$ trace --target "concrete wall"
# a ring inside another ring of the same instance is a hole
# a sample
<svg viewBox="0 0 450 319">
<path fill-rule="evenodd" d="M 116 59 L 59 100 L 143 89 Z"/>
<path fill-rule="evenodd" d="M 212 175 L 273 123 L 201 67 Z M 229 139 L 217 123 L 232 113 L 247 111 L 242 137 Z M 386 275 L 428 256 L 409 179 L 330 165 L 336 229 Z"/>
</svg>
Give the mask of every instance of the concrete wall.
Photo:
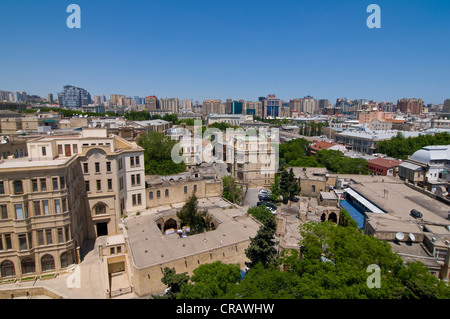
<svg viewBox="0 0 450 319">
<path fill-rule="evenodd" d="M 249 247 L 250 239 L 244 241 L 226 246 L 218 247 L 217 249 L 200 252 L 191 256 L 183 257 L 159 264 L 149 266 L 141 269 L 137 269 L 134 264 L 131 268 L 131 280 L 135 293 L 140 297 L 148 296 L 152 294 L 162 293 L 168 287 L 161 282 L 161 281 L 165 267 L 174 268 L 177 273 L 186 273 L 191 276 L 193 274 L 193 270 L 204 264 L 213 263 L 217 261 L 221 261 L 227 264 L 239 264 L 241 268 L 245 267 L 245 262 L 248 260 L 245 254 L 245 249 Z"/>
</svg>

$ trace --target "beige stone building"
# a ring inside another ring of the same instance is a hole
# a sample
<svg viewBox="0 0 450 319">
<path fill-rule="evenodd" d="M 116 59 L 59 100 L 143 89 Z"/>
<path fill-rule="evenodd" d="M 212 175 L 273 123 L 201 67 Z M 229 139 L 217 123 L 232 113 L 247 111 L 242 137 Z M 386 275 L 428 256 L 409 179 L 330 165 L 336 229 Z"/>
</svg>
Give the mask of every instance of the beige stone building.
<svg viewBox="0 0 450 319">
<path fill-rule="evenodd" d="M 85 227 L 85 200 L 84 183 L 77 157 L 72 156 L 63 158 L 41 159 L 20 158 L 0 161 L 0 205 L 1 209 L 0 228 L 0 280 L 5 281 L 21 277 L 34 276 L 63 271 L 72 264 L 79 260 L 78 250 L 86 236 Z"/>
<path fill-rule="evenodd" d="M 328 192 L 336 187 L 337 175 L 333 174 L 330 174 L 326 168 L 300 167 L 292 167 L 293 171 L 295 175 L 299 182 L 301 189 L 300 195 L 303 196 L 319 198 L 322 191 L 323 192 Z M 288 172 L 291 168 L 287 168 Z"/>
<path fill-rule="evenodd" d="M 213 218 L 216 226 L 215 230 L 200 234 L 183 237 L 178 234 L 176 230 L 182 227 L 176 223 L 176 212 L 180 207 L 163 211 L 154 209 L 145 214 L 138 217 L 125 219 L 124 235 L 128 246 L 129 256 L 126 265 L 130 275 L 130 280 L 134 292 L 141 297 L 162 293 L 168 287 L 161 282 L 165 267 L 174 268 L 177 273 L 187 272 L 190 276 L 199 265 L 220 261 L 230 264 L 237 264 L 243 269 L 247 260 L 245 250 L 250 242 L 250 237 L 254 237 L 260 226 L 258 222 L 248 215 L 245 210 L 237 206 L 232 205 L 220 198 L 208 198 L 199 201 L 199 210 L 208 210 L 208 214 Z M 157 226 L 161 218 L 174 223 L 175 232 L 166 233 Z"/>
<path fill-rule="evenodd" d="M 211 166 L 209 169 L 205 169 L 200 171 L 193 168 L 189 172 L 177 175 L 167 176 L 146 176 L 146 196 L 147 208 L 152 208 L 162 206 L 166 206 L 186 202 L 193 193 L 195 193 L 197 198 L 200 199 L 211 197 L 218 197 L 222 196 L 222 182 L 217 173 Z"/>
<path fill-rule="evenodd" d="M 0 231 L 0 255 L 1 279 L 19 278 L 25 275 L 39 275 L 46 272 L 61 272 L 70 265 L 79 261 L 76 252 L 82 244 L 84 239 L 120 234 L 119 223 L 123 215 L 146 209 L 145 192 L 145 182 L 143 149 L 114 135 L 107 135 L 106 129 L 85 129 L 79 135 L 45 136 L 30 140 L 27 144 L 28 157 L 0 161 L 0 202 L 1 208 Z"/>
</svg>

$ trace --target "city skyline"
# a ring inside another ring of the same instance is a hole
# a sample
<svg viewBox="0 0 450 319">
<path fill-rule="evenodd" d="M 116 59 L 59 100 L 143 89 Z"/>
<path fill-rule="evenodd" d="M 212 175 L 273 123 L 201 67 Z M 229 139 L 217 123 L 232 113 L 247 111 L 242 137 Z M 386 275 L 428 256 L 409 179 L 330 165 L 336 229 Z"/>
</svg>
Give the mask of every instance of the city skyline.
<svg viewBox="0 0 450 319">
<path fill-rule="evenodd" d="M 7 91 L 22 91 L 43 96 L 61 91 L 63 86 L 69 84 L 88 90 L 92 96 L 116 94 L 144 97 L 150 95 L 161 97 L 175 97 L 201 102 L 207 99 L 226 99 L 255 101 L 258 97 L 273 94 L 286 101 L 310 95 L 318 99 L 328 99 L 332 104 L 337 98 L 362 99 L 394 102 L 403 98 L 422 98 L 426 104 L 440 104 L 449 97 L 450 73 L 449 43 L 444 41 L 450 30 L 448 19 L 450 3 L 442 1 L 375 1 L 381 8 L 381 29 L 369 29 L 366 25 L 368 0 L 357 3 L 353 1 L 310 1 L 277 3 L 273 1 L 229 1 L 225 3 L 217 1 L 136 1 L 126 4 L 116 1 L 75 1 L 81 8 L 81 29 L 68 29 L 66 8 L 71 2 L 23 1 L 5 1 L 0 4 L 0 28 L 5 29 L 4 40 L 7 50 L 1 50 L 0 59 L 8 62 L 3 66 L 0 88 Z"/>
</svg>

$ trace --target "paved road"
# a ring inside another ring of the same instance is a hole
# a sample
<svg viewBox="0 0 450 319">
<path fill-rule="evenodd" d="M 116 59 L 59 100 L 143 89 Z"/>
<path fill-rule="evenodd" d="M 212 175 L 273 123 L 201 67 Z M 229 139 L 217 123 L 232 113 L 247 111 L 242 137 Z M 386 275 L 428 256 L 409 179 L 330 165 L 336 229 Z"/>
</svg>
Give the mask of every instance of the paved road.
<svg viewBox="0 0 450 319">
<path fill-rule="evenodd" d="M 258 201 L 258 197 L 259 191 L 263 188 L 249 188 L 247 192 L 246 198 L 245 198 L 244 202 L 244 206 L 256 206 L 256 205 Z"/>
</svg>

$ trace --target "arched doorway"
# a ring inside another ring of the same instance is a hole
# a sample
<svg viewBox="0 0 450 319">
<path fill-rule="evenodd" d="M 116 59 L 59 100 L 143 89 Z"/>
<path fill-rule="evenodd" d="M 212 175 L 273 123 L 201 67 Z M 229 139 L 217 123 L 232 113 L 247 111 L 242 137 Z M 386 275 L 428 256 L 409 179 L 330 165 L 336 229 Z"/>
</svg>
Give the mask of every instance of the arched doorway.
<svg viewBox="0 0 450 319">
<path fill-rule="evenodd" d="M 336 213 L 333 212 L 329 214 L 328 219 L 328 220 L 333 222 L 336 223 L 337 223 L 337 217 Z"/>
<path fill-rule="evenodd" d="M 321 222 L 325 222 L 327 220 L 326 215 L 324 212 L 321 216 Z"/>
<path fill-rule="evenodd" d="M 171 218 L 165 222 L 164 225 L 164 226 L 163 230 L 166 231 L 168 229 L 177 229 L 177 222 L 173 219 Z"/>
<path fill-rule="evenodd" d="M 2 262 L 0 266 L 1 276 L 3 278 L 7 277 L 11 277 L 15 276 L 15 270 L 14 263 L 9 260 L 6 260 Z"/>
<path fill-rule="evenodd" d="M 22 270 L 22 274 L 36 273 L 35 272 L 35 263 L 33 259 L 31 258 L 26 258 L 21 261 Z"/>
<path fill-rule="evenodd" d="M 53 256 L 46 254 L 41 259 L 41 265 L 42 271 L 50 271 L 55 269 L 55 265 Z"/>
</svg>

